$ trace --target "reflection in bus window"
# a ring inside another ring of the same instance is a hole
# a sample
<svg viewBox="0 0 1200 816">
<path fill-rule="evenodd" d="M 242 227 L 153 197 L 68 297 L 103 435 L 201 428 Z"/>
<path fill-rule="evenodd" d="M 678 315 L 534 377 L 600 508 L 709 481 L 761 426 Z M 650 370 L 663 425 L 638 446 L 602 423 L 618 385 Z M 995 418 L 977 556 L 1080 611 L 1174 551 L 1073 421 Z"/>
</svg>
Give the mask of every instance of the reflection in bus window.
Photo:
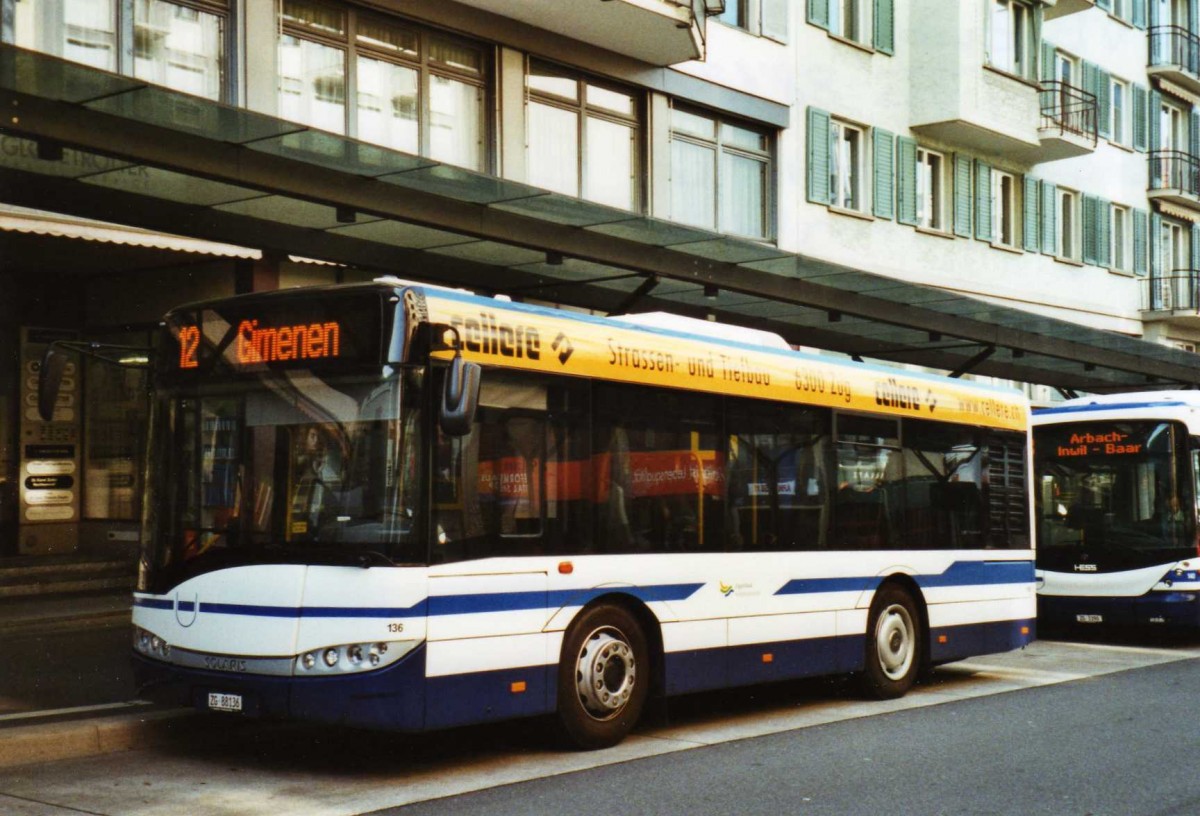
<svg viewBox="0 0 1200 816">
<path fill-rule="evenodd" d="M 729 502 L 729 545 L 731 550 L 774 551 L 821 549 L 827 547 L 826 534 L 830 494 L 826 462 L 828 439 L 828 412 L 822 409 L 747 403 L 729 407 L 726 420 L 730 429 L 728 468 Z"/>
<path fill-rule="evenodd" d="M 717 448 L 718 400 L 707 395 L 604 384 L 595 386 L 595 450 L 597 540 L 606 552 L 644 552 L 723 551 L 724 453 Z"/>
</svg>

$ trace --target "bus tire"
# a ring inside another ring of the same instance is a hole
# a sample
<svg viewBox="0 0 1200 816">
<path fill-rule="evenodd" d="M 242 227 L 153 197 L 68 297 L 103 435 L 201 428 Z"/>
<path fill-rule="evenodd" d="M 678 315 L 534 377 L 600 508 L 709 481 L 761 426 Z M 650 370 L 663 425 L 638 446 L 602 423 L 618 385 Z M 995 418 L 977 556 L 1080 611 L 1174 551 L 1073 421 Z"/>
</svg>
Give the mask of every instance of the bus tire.
<svg viewBox="0 0 1200 816">
<path fill-rule="evenodd" d="M 637 722 L 647 699 L 651 677 L 649 651 L 645 635 L 635 617 L 623 607 L 607 604 L 600 604 L 583 612 L 572 624 L 565 635 L 558 670 L 557 713 L 560 730 L 570 745 L 585 750 L 605 748 L 619 743 Z"/>
<path fill-rule="evenodd" d="M 920 619 L 915 601 L 907 590 L 895 584 L 884 584 L 876 593 L 869 611 L 865 650 L 865 667 L 861 677 L 861 686 L 865 695 L 873 699 L 893 699 L 903 696 L 913 685 L 921 668 L 923 651 Z"/>
</svg>

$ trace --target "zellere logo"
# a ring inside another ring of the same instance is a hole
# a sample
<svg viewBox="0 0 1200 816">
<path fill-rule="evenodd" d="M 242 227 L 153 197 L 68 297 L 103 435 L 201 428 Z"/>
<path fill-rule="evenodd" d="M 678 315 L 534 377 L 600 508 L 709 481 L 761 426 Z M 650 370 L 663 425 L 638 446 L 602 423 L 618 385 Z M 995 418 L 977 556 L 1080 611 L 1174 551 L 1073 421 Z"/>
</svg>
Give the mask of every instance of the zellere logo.
<svg viewBox="0 0 1200 816">
<path fill-rule="evenodd" d="M 539 332 L 534 326 L 515 325 L 499 322 L 494 314 L 486 312 L 480 312 L 477 317 L 454 316 L 451 320 L 451 325 L 459 330 L 464 348 L 471 352 L 508 357 L 525 358 L 536 360 L 540 359 L 541 342 Z"/>
<path fill-rule="evenodd" d="M 573 345 L 568 337 L 561 331 L 552 343 L 552 349 L 557 352 L 558 358 L 561 364 L 565 365 L 572 354 L 574 350 Z"/>
</svg>

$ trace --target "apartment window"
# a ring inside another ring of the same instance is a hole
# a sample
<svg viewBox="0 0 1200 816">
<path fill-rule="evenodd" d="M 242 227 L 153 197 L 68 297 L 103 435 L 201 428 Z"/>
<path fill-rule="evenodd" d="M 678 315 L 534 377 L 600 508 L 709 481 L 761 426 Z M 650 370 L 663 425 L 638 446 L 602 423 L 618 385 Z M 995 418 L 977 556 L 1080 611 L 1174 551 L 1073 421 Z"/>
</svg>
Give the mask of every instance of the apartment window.
<svg viewBox="0 0 1200 816">
<path fill-rule="evenodd" d="M 736 235 L 760 239 L 771 238 L 770 217 L 770 188 L 772 173 L 770 138 L 766 132 L 743 123 L 730 121 L 699 111 L 676 108 L 671 113 L 672 163 L 672 218 L 677 221 Z"/>
<path fill-rule="evenodd" d="M 1186 276 L 1191 265 L 1189 261 L 1190 256 L 1188 240 L 1190 232 L 1181 224 L 1165 220 L 1161 222 L 1161 229 L 1159 238 L 1164 277 Z"/>
<path fill-rule="evenodd" d="M 1080 196 L 1075 192 L 1059 188 L 1058 192 L 1059 198 L 1059 228 L 1057 253 L 1059 257 L 1070 260 L 1081 260 L 1081 239 Z"/>
<path fill-rule="evenodd" d="M 1112 225 L 1110 257 L 1112 268 L 1123 271 L 1131 271 L 1133 266 L 1132 213 L 1128 207 L 1113 204 L 1111 212 L 1111 221 Z"/>
<path fill-rule="evenodd" d="M 1034 78 L 1035 48 L 1033 25 L 1033 9 L 1021 0 L 992 0 L 989 17 L 988 50 L 988 64 L 998 69 L 1029 79 Z"/>
<path fill-rule="evenodd" d="M 214 100 L 222 100 L 225 86 L 225 62 L 228 4 L 225 0 L 184 0 L 175 3 L 164 0 L 135 0 L 131 4 L 114 0 L 15 0 L 13 18 L 14 44 L 104 70 L 130 74 L 151 83 Z M 121 42 L 124 29 L 132 32 L 133 44 Z M 121 55 L 132 51 L 132 63 Z M 132 12 L 132 22 L 125 16 Z"/>
<path fill-rule="evenodd" d="M 865 20 L 868 3 L 858 0 L 829 0 L 829 33 L 860 42 L 866 42 L 870 39 L 867 33 L 870 29 L 869 21 Z"/>
<path fill-rule="evenodd" d="M 1129 4 L 1129 0 L 1112 0 L 1112 15 L 1124 20 L 1131 20 L 1131 15 Z"/>
<path fill-rule="evenodd" d="M 725 0 L 724 11 L 716 18 L 721 22 L 731 26 L 745 29 L 748 28 L 748 7 L 749 0 Z"/>
<path fill-rule="evenodd" d="M 917 223 L 920 227 L 932 230 L 944 231 L 947 227 L 946 218 L 945 191 L 947 186 L 945 182 L 946 162 L 943 154 L 922 148 L 917 148 Z"/>
<path fill-rule="evenodd" d="M 1008 173 L 993 169 L 992 188 L 993 239 L 998 244 L 1009 247 L 1016 247 L 1016 186 L 1014 177 Z"/>
<path fill-rule="evenodd" d="M 474 170 L 486 169 L 486 102 L 485 49 L 479 44 L 380 17 L 305 0 L 283 0 L 279 48 L 279 105 L 282 118 Z"/>
<path fill-rule="evenodd" d="M 848 210 L 864 211 L 866 207 L 864 192 L 865 188 L 863 176 L 864 171 L 863 158 L 865 151 L 865 131 L 860 127 L 837 120 L 832 120 L 830 138 L 831 155 L 830 160 L 830 177 L 831 205 Z"/>
<path fill-rule="evenodd" d="M 633 91 L 591 79 L 536 60 L 531 62 L 528 78 L 528 178 L 530 183 L 562 194 L 579 197 L 627 210 L 640 210 L 639 182 L 640 98 Z"/>
<path fill-rule="evenodd" d="M 1109 110 L 1111 118 L 1110 132 L 1114 143 L 1127 146 L 1131 143 L 1132 135 L 1132 129 L 1130 95 L 1129 82 L 1114 78 L 1111 80 L 1110 93 L 1111 106 Z"/>
<path fill-rule="evenodd" d="M 749 33 L 783 42 L 787 39 L 789 23 L 789 4 L 792 0 L 724 0 L 724 10 L 716 19 L 727 25 L 745 30 Z M 824 3 L 830 0 L 820 0 Z"/>
</svg>

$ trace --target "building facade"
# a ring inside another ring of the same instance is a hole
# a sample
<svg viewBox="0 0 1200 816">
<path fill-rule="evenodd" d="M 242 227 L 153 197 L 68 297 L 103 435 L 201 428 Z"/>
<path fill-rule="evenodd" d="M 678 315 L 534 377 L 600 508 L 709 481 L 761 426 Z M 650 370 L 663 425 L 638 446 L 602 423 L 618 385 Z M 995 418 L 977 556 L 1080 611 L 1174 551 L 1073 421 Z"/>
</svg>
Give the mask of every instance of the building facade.
<svg viewBox="0 0 1200 816">
<path fill-rule="evenodd" d="M 208 296 L 374 277 L 397 257 L 422 259 L 407 276 L 609 311 L 626 311 L 646 296 L 678 291 L 680 307 L 758 325 L 796 313 L 797 305 L 753 297 L 715 276 L 665 283 L 640 259 L 597 241 L 652 237 L 646 244 L 767 273 L 794 261 L 916 285 L 906 302 L 938 299 L 931 290 L 1190 351 L 1200 342 L 1200 112 L 1200 19 L 1195 0 L 649 0 L 446 0 L 0 0 L 0 42 L 15 101 L 63 103 L 120 121 L 168 127 L 271 159 L 301 154 L 315 170 L 312 179 L 286 178 L 271 165 L 203 167 L 183 143 L 171 156 L 117 127 L 101 147 L 34 134 L 19 110 L 0 123 L 0 211 L 9 213 L 0 272 L 0 555 L 35 554 L 130 546 L 137 540 L 140 448 L 146 410 L 141 379 L 82 362 L 68 445 L 72 449 L 70 510 L 37 510 L 26 501 L 31 453 L 27 402 L 33 353 L 57 335 L 143 344 L 169 305 Z M 350 205 L 354 178 L 381 179 L 413 196 L 408 220 Z M 1000 348 L 994 373 L 1018 372 L 1024 350 Z M 582 282 L 610 298 L 573 302 L 565 287 Z M 823 335 L 812 322 L 787 338 L 819 347 Z M 529 234 L 503 240 L 515 217 L 539 220 Z M 940 322 L 917 332 L 949 354 Z M 819 303 L 819 321 L 841 320 L 841 306 Z M 134 206 L 147 195 L 169 203 L 157 213 Z M 450 202 L 428 217 L 417 205 L 424 200 Z M 301 187 L 326 182 L 328 201 Z M 476 222 L 460 205 L 488 208 Z M 160 239 L 137 239 L 148 225 Z M 570 228 L 589 231 L 572 245 Z"/>
</svg>

